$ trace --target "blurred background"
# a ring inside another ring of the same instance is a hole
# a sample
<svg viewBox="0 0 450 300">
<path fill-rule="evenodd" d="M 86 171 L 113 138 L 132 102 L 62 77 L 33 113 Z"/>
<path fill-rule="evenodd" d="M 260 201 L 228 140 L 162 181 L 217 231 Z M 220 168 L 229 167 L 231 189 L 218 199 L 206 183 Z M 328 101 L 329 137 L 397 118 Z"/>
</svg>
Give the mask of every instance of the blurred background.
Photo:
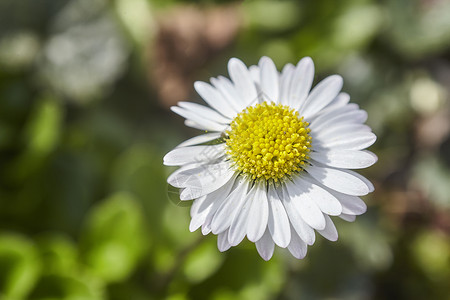
<svg viewBox="0 0 450 300">
<path fill-rule="evenodd" d="M 299 1 L 255 0 L 237 1 L 111 0 L 0 0 L 0 300 L 30 299 L 172 299 L 450 299 L 450 2 L 446 0 L 309 0 Z M 181 100 L 201 101 L 193 90 L 193 81 L 226 74 L 226 63 L 230 57 L 239 57 L 248 65 L 257 63 L 261 55 L 271 56 L 280 69 L 286 62 L 296 63 L 302 56 L 312 56 L 316 66 L 315 83 L 329 74 L 338 73 L 344 77 L 344 89 L 369 115 L 369 122 L 379 139 L 371 148 L 379 157 L 379 163 L 361 172 L 375 183 L 376 191 L 363 199 L 368 203 L 368 212 L 351 224 L 334 217 L 340 236 L 337 242 L 330 242 L 319 236 L 304 260 L 297 261 L 284 249 L 277 249 L 271 261 L 265 262 L 259 257 L 253 243 L 246 242 L 224 253 L 217 251 L 215 236 L 189 232 L 189 204 L 179 203 L 176 192 L 167 186 L 166 179 L 173 169 L 162 166 L 162 156 L 181 141 L 200 133 L 184 126 L 183 119 L 170 112 L 169 107 Z"/>
</svg>

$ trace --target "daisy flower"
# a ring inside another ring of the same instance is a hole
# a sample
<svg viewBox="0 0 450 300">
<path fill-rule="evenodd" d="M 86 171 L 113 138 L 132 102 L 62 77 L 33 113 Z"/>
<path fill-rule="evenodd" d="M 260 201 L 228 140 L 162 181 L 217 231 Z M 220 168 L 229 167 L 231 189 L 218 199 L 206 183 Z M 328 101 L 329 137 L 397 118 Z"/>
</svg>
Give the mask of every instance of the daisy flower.
<svg viewBox="0 0 450 300">
<path fill-rule="evenodd" d="M 180 102 L 170 109 L 184 118 L 187 126 L 199 129 L 206 133 L 187 140 L 165 155 L 164 165 L 181 167 L 168 177 L 168 183 L 181 190 L 180 197 L 181 201 L 192 200 L 190 232 L 200 228 L 204 235 L 211 232 L 217 235 L 218 250 L 223 251 L 239 244 L 245 237 L 256 244 L 257 251 L 265 261 L 272 257 L 275 245 L 289 250 L 294 257 L 301 259 L 306 256 L 307 246 L 315 243 L 315 231 L 330 241 L 336 241 L 339 235 L 330 216 L 337 216 L 350 222 L 366 211 L 366 205 L 359 197 L 373 191 L 374 187 L 366 178 L 351 170 L 369 167 L 377 161 L 376 155 L 364 149 L 373 144 L 376 138 L 370 127 L 363 124 L 367 118 L 367 113 L 356 105 L 349 103 L 350 95 L 340 92 L 344 81 L 340 75 L 329 76 L 312 88 L 314 73 L 313 61 L 308 57 L 301 59 L 297 65 L 287 64 L 280 73 L 270 58 L 262 57 L 257 66 L 248 67 L 239 59 L 231 58 L 227 68 L 231 79 L 221 76 L 209 79 L 211 83 L 195 82 L 194 88 L 210 107 L 188 102 Z"/>
</svg>

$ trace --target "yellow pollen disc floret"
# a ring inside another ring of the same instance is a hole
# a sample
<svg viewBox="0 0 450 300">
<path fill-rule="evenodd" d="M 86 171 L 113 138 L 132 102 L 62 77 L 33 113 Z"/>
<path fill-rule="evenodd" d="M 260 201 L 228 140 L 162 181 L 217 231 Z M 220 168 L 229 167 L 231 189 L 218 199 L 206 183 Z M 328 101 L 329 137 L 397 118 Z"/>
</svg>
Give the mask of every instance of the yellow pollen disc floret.
<svg viewBox="0 0 450 300">
<path fill-rule="evenodd" d="M 248 107 L 236 116 L 230 125 L 231 129 L 227 131 L 228 137 L 226 140 L 227 150 L 227 155 L 234 164 L 235 168 L 252 179 L 261 179 L 278 181 L 287 178 L 293 173 L 301 171 L 306 161 L 309 157 L 311 142 L 308 125 L 298 113 L 289 107 L 278 104 L 263 102 L 252 107 Z"/>
</svg>

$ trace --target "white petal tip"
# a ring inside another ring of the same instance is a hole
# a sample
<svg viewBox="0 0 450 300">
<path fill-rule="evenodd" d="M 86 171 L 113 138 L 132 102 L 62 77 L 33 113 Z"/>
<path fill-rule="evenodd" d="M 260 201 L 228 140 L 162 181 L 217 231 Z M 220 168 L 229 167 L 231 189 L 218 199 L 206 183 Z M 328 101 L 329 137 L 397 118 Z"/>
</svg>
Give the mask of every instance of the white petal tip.
<svg viewBox="0 0 450 300">
<path fill-rule="evenodd" d="M 274 253 L 259 253 L 262 259 L 266 261 L 268 261 L 272 258 L 273 254 Z"/>
<path fill-rule="evenodd" d="M 307 56 L 305 57 L 304 57 L 298 62 L 301 63 L 299 62 L 306 64 L 313 64 L 313 61 L 311 57 Z"/>
<path fill-rule="evenodd" d="M 260 240 L 262 235 L 258 235 L 258 236 L 250 234 L 248 234 L 247 237 L 248 240 L 254 243 L 255 243 L 259 240 Z"/>
<path fill-rule="evenodd" d="M 307 247 L 302 247 L 297 245 L 297 246 L 290 245 L 288 248 L 289 252 L 291 253 L 294 258 L 298 259 L 302 259 L 306 257 L 307 251 Z"/>
<path fill-rule="evenodd" d="M 339 217 L 344 220 L 348 222 L 354 222 L 356 220 L 356 216 L 355 215 L 345 214 L 341 214 Z"/>
<path fill-rule="evenodd" d="M 293 256 L 295 258 L 300 260 L 305 258 L 306 257 L 306 253 L 304 254 L 299 255 L 295 255 L 291 253 Z"/>
<path fill-rule="evenodd" d="M 231 58 L 230 59 L 228 63 L 228 65 L 232 64 L 236 64 L 236 63 L 240 64 L 244 64 L 243 63 L 239 58 L 233 57 Z"/>
<path fill-rule="evenodd" d="M 313 227 L 313 228 L 317 230 L 324 230 L 326 226 L 325 222 L 322 224 L 323 223 L 315 224 L 317 226 Z"/>
<path fill-rule="evenodd" d="M 287 248 L 290 242 L 291 241 L 285 241 L 287 242 L 282 242 L 281 244 L 281 242 L 278 244 L 276 245 L 279 246 L 281 248 Z"/>
<path fill-rule="evenodd" d="M 231 248 L 231 244 L 229 247 L 222 248 L 218 248 L 219 251 L 223 253 L 224 252 L 225 252 Z"/>
<path fill-rule="evenodd" d="M 190 223 L 189 227 L 189 231 L 191 232 L 195 232 L 198 228 L 200 228 L 201 225 L 195 225 L 192 223 Z"/>
<path fill-rule="evenodd" d="M 378 160 L 378 156 L 374 153 L 370 151 L 366 151 L 368 150 L 364 151 L 365 152 L 371 157 L 370 161 L 371 165 L 375 164 Z M 376 140 L 376 135 L 375 138 Z"/>
<path fill-rule="evenodd" d="M 272 236 L 272 238 L 277 246 L 281 248 L 287 248 L 291 241 L 291 232 L 289 231 L 287 235 L 283 237 L 280 238 L 279 236 Z"/>
<path fill-rule="evenodd" d="M 239 245 L 240 242 L 232 241 L 234 242 L 230 242 L 230 246 L 234 247 L 238 245 Z"/>
<path fill-rule="evenodd" d="M 262 245 L 258 243 L 257 245 L 256 243 L 256 247 L 259 254 L 263 260 L 268 261 L 271 259 L 274 253 L 274 246 L 272 242 L 272 244 Z"/>
<path fill-rule="evenodd" d="M 266 56 L 262 56 L 259 61 L 259 63 L 258 63 L 260 67 L 264 64 L 267 63 L 274 64 L 273 60 L 270 58 Z"/>
<path fill-rule="evenodd" d="M 315 242 L 315 237 L 313 234 L 312 238 L 306 238 L 304 241 L 302 236 L 302 239 L 308 246 L 312 246 Z"/>
<path fill-rule="evenodd" d="M 168 153 L 163 157 L 163 164 L 166 166 L 177 166 L 179 165 L 175 163 L 173 159 L 173 155 L 172 151 Z"/>
<path fill-rule="evenodd" d="M 204 87 L 205 82 L 200 81 L 196 81 L 195 80 L 194 85 L 195 90 L 196 90 L 202 87 L 203 85 Z"/>
<path fill-rule="evenodd" d="M 336 82 L 337 85 L 338 83 L 342 85 L 343 84 L 343 80 L 342 76 L 335 74 L 330 76 L 329 75 L 330 80 L 332 80 Z"/>
<path fill-rule="evenodd" d="M 357 196 L 365 196 L 369 194 L 370 192 L 369 188 L 365 189 L 366 188 L 362 189 L 359 189 L 361 190 L 354 193 L 356 197 Z"/>
<path fill-rule="evenodd" d="M 167 180 L 167 183 L 174 187 L 178 187 L 176 185 L 176 181 L 173 177 L 169 177 Z"/>
<path fill-rule="evenodd" d="M 186 188 L 181 192 L 180 196 L 180 200 L 183 201 L 187 201 L 192 200 L 201 196 L 198 191 L 197 193 L 191 189 L 187 188 Z"/>
</svg>

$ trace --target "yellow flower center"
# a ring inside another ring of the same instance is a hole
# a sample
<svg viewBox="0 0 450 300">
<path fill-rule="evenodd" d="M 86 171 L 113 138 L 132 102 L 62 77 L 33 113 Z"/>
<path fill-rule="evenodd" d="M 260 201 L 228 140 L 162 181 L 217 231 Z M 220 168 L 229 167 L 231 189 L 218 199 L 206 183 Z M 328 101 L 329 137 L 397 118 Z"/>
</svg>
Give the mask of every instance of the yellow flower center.
<svg viewBox="0 0 450 300">
<path fill-rule="evenodd" d="M 226 140 L 227 150 L 227 155 L 234 164 L 235 168 L 252 179 L 261 179 L 277 181 L 287 178 L 293 173 L 301 171 L 305 163 L 309 156 L 311 145 L 310 129 L 308 127 L 309 123 L 304 121 L 302 117 L 299 116 L 298 112 L 286 106 L 278 104 L 264 102 L 254 106 L 246 108 L 235 117 L 230 125 L 231 129 L 227 131 L 228 137 Z"/>
</svg>

